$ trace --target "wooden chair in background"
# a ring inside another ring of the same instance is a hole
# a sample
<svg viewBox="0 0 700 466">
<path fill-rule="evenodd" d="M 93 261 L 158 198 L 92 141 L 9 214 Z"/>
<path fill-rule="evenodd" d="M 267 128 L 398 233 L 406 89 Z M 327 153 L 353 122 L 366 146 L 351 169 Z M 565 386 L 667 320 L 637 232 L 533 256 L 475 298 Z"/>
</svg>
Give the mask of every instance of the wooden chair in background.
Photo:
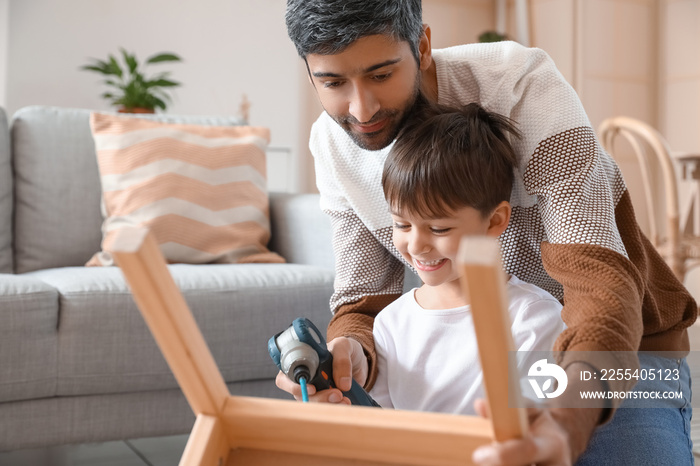
<svg viewBox="0 0 700 466">
<path fill-rule="evenodd" d="M 693 234 L 692 229 L 686 227 L 689 219 L 681 219 L 679 208 L 679 196 L 676 175 L 668 144 L 658 131 L 644 122 L 626 116 L 619 116 L 605 119 L 599 127 L 598 132 L 603 148 L 614 157 L 616 153 L 616 138 L 621 137 L 629 143 L 639 164 L 644 188 L 644 195 L 647 212 L 649 216 L 649 239 L 682 283 L 689 268 L 700 265 L 700 237 Z M 654 173 L 661 173 L 660 183 L 656 182 Z M 665 228 L 660 232 L 658 227 L 662 222 L 664 218 Z M 662 198 L 666 199 L 664 203 L 657 202 Z"/>
<path fill-rule="evenodd" d="M 516 374 L 509 375 L 508 352 L 513 346 L 505 296 L 505 284 L 498 247 L 488 243 L 464 247 L 465 288 L 470 295 L 492 421 L 476 417 L 311 403 L 307 404 L 292 401 L 232 396 L 183 297 L 171 276 L 156 241 L 146 228 L 125 228 L 117 234 L 110 250 L 121 268 L 144 318 L 196 416 L 196 420 L 181 460 L 180 466 L 207 465 L 280 465 L 291 466 L 408 464 L 413 465 L 470 465 L 473 449 L 492 441 L 523 437 L 527 427 L 523 408 L 508 408 L 508 383 L 519 393 Z"/>
</svg>

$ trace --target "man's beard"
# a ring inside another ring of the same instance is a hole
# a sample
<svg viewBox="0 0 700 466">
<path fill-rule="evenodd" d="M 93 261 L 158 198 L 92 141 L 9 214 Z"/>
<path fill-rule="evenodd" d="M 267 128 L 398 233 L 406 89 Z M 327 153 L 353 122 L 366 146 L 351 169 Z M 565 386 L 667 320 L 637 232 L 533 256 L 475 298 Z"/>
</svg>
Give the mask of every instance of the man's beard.
<svg viewBox="0 0 700 466">
<path fill-rule="evenodd" d="M 390 122 L 376 133 L 360 133 L 353 131 L 352 126 L 360 123 L 356 118 L 351 115 L 347 115 L 338 117 L 331 115 L 331 116 L 353 141 L 356 145 L 365 150 L 375 151 L 383 149 L 391 144 L 397 136 L 399 132 L 409 118 L 416 107 L 420 90 L 420 73 L 418 73 L 413 92 L 409 100 L 403 108 L 397 109 L 382 109 L 377 112 L 369 122 L 361 122 L 366 125 L 370 125 L 388 119 Z"/>
</svg>

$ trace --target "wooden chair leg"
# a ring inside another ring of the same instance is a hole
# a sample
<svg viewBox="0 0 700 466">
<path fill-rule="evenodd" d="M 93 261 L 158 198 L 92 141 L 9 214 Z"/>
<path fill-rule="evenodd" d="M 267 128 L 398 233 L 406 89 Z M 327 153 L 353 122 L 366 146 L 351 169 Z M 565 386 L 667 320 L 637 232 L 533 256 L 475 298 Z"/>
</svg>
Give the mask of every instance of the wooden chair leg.
<svg viewBox="0 0 700 466">
<path fill-rule="evenodd" d="M 510 352 L 515 350 L 512 336 L 506 289 L 506 277 L 501 265 L 500 244 L 494 238 L 482 237 L 464 237 L 460 244 L 459 259 L 462 273 L 461 280 L 464 293 L 469 297 L 484 378 L 484 382 L 494 427 L 494 438 L 499 441 L 523 437 L 529 428 L 524 408 L 509 407 L 509 400 L 517 406 L 523 406 L 520 394 L 519 379 L 516 361 L 508 357 Z"/>
<path fill-rule="evenodd" d="M 227 464 L 230 450 L 222 422 L 219 418 L 211 415 L 200 414 L 197 417 L 180 462 L 180 466 L 206 466 L 211 465 L 218 466 Z"/>
</svg>

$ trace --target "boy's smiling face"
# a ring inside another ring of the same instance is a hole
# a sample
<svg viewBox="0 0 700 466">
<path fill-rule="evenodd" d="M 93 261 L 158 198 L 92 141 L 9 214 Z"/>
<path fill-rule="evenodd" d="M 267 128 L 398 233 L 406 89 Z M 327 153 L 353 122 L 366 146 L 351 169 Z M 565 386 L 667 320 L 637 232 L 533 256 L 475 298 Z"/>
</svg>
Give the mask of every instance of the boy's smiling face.
<svg viewBox="0 0 700 466">
<path fill-rule="evenodd" d="M 486 235 L 489 227 L 489 217 L 484 218 L 478 210 L 470 207 L 464 207 L 457 210 L 450 216 L 442 218 L 425 218 L 409 212 L 392 212 L 393 226 L 393 242 L 406 261 L 412 264 L 417 271 L 422 281 L 429 286 L 437 286 L 459 280 L 459 273 L 455 262 L 461 238 L 465 235 Z"/>
<path fill-rule="evenodd" d="M 465 235 L 478 235 L 499 236 L 507 227 L 510 216 L 510 204 L 504 201 L 489 215 L 484 216 L 481 212 L 471 207 L 465 207 L 450 211 L 450 215 L 440 218 L 427 218 L 411 212 L 403 212 L 393 209 L 391 213 L 393 222 L 393 243 L 406 261 L 413 265 L 424 284 L 446 296 L 462 296 L 459 279 L 460 273 L 456 263 L 456 259 L 461 239 Z"/>
</svg>

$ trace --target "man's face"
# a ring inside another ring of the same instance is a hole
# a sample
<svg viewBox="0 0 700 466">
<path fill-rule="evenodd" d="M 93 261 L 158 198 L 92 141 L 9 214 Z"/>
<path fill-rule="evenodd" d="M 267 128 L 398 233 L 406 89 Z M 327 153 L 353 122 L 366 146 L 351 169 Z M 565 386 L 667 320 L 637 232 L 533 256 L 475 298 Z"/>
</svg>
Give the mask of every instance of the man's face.
<svg viewBox="0 0 700 466">
<path fill-rule="evenodd" d="M 309 54 L 306 58 L 311 79 L 324 109 L 346 132 L 359 147 L 369 150 L 379 150 L 389 145 L 394 140 L 416 101 L 420 88 L 420 69 L 407 41 L 398 42 L 387 35 L 373 35 L 359 39 L 342 52 L 332 55 Z"/>
</svg>

